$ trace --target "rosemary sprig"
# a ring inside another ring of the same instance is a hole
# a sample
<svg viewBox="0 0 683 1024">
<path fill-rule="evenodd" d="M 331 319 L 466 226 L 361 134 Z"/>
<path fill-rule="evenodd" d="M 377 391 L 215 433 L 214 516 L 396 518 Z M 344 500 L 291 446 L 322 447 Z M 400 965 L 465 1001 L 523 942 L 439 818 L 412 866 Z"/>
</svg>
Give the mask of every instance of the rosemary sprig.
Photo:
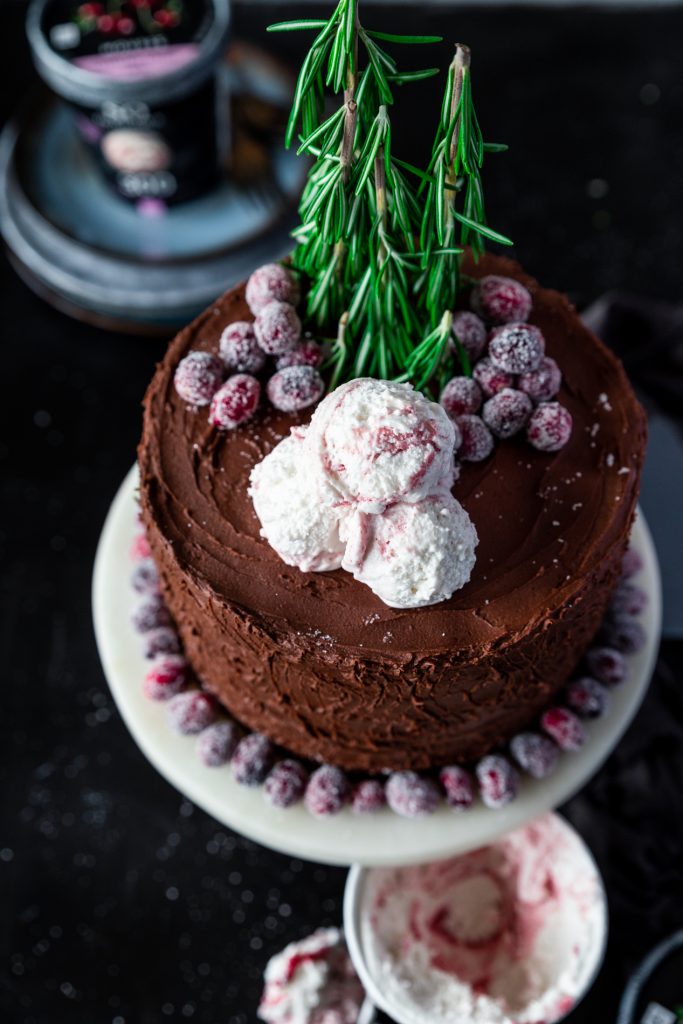
<svg viewBox="0 0 683 1024">
<path fill-rule="evenodd" d="M 343 311 L 348 311 L 348 334 L 356 340 L 354 358 L 339 365 L 343 346 L 336 346 L 335 374 L 369 372 L 371 366 L 395 373 L 410 346 L 406 344 L 405 323 L 416 329 L 410 303 L 412 279 L 403 263 L 403 251 L 413 252 L 417 209 L 414 192 L 402 172 L 391 160 L 391 125 L 386 108 L 393 103 L 395 86 L 437 73 L 438 68 L 403 74 L 383 42 L 414 44 L 435 40 L 439 37 L 399 36 L 365 30 L 358 17 L 358 0 L 339 0 L 328 21 L 306 20 L 271 26 L 273 31 L 313 30 L 316 34 L 299 74 L 287 131 L 288 145 L 299 132 L 299 151 L 314 158 L 300 205 L 301 224 L 293 234 L 298 244 L 293 255 L 293 265 L 308 283 L 306 316 L 318 329 L 331 334 Z M 326 87 L 343 99 L 333 114 L 323 117 L 321 99 Z M 372 188 L 379 153 L 384 157 L 386 188 Z M 398 309 L 400 326 L 392 333 L 393 308 Z M 386 218 L 378 207 L 379 194 L 385 195 Z M 372 273 L 364 277 L 366 268 L 372 264 Z M 365 66 L 359 67 L 359 50 Z M 377 334 L 376 353 L 372 345 Z"/>
<path fill-rule="evenodd" d="M 468 245 L 476 260 L 484 250 L 484 238 L 506 245 L 512 244 L 509 239 L 489 228 L 486 223 L 481 176 L 484 152 L 501 149 L 483 142 L 472 98 L 471 77 L 471 55 L 468 47 L 458 43 L 449 69 L 439 122 L 426 179 L 422 181 L 419 191 L 425 205 L 420 228 L 420 245 L 422 253 L 422 272 L 418 286 L 420 309 L 427 323 L 427 333 L 423 345 L 430 339 L 431 348 L 445 353 L 440 335 L 434 333 L 443 320 L 444 311 L 454 309 L 461 287 L 460 262 L 462 253 Z M 454 337 L 454 346 L 458 354 L 462 372 L 471 373 L 467 358 L 459 339 Z M 457 207 L 461 200 L 462 210 Z"/>
<path fill-rule="evenodd" d="M 461 257 L 466 246 L 478 257 L 487 239 L 508 246 L 509 240 L 486 225 L 481 170 L 485 153 L 502 151 L 505 147 L 483 141 L 472 99 L 469 49 L 459 44 L 450 68 L 430 164 L 425 171 L 393 155 L 390 109 L 394 104 L 396 87 L 437 74 L 437 68 L 403 72 L 385 44 L 418 45 L 440 41 L 437 36 L 401 35 L 367 28 L 359 18 L 359 0 L 337 0 L 330 18 L 289 21 L 270 26 L 269 31 L 310 31 L 315 34 L 298 76 L 285 140 L 313 160 L 300 203 L 301 223 L 293 233 L 297 244 L 291 260 L 306 286 L 306 318 L 324 336 L 333 337 L 329 364 L 331 388 L 346 379 L 364 375 L 410 380 L 420 389 L 452 369 L 454 348 L 464 373 L 471 372 L 464 350 L 452 333 L 452 315 L 462 282 Z M 340 97 L 336 111 L 325 111 L 326 91 Z"/>
</svg>

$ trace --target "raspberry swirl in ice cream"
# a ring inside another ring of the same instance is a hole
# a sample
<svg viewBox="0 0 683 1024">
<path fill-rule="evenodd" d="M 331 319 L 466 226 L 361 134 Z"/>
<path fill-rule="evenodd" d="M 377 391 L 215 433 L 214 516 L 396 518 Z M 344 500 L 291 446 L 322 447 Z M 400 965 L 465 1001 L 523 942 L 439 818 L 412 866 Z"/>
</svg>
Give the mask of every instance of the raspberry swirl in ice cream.
<svg viewBox="0 0 683 1024">
<path fill-rule="evenodd" d="M 312 418 L 307 443 L 308 449 L 322 469 L 322 481 L 329 503 L 352 506 L 360 512 L 380 513 L 397 500 L 416 502 L 439 490 L 450 489 L 453 483 L 455 434 L 452 422 L 441 407 L 407 384 L 362 378 L 340 386 L 320 403 Z"/>
<path fill-rule="evenodd" d="M 457 1019 L 479 1024 L 524 1024 L 553 1021 L 566 1014 L 589 982 L 604 939 L 604 900 L 596 869 L 578 838 L 557 816 L 550 815 L 508 834 L 490 846 L 448 860 L 406 868 L 373 870 L 367 878 L 361 922 L 361 939 L 367 967 L 389 1003 L 401 1007 L 401 1024 L 446 1024 Z"/>
<path fill-rule="evenodd" d="M 371 588 L 385 604 L 394 607 L 418 607 L 446 600 L 469 580 L 474 560 L 474 548 L 477 542 L 476 532 L 467 513 L 449 491 L 428 496 L 418 502 L 397 502 L 390 506 L 383 515 L 367 516 L 360 512 L 345 522 L 342 534 L 348 538 L 342 566 Z"/>
<path fill-rule="evenodd" d="M 389 607 L 405 608 L 420 607 L 444 601 L 468 582 L 475 561 L 476 531 L 467 513 L 450 493 L 455 479 L 455 427 L 443 409 L 407 384 L 360 378 L 338 388 L 320 403 L 307 428 L 297 428 L 257 465 L 251 473 L 251 494 L 264 536 L 285 562 L 307 572 L 344 568 L 370 587 Z"/>
<path fill-rule="evenodd" d="M 269 1024 L 355 1024 L 365 994 L 351 963 L 342 934 L 337 928 L 321 929 L 299 942 L 293 942 L 269 961 L 265 973 L 265 986 L 257 1015 Z"/>
</svg>

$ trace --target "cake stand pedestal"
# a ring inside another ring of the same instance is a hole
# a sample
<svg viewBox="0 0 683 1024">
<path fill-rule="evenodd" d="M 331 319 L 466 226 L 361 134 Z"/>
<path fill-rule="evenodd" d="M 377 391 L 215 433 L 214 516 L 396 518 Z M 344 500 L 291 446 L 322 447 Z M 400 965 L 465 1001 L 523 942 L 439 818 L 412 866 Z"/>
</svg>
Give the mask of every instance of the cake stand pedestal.
<svg viewBox="0 0 683 1024">
<path fill-rule="evenodd" d="M 317 820 L 301 805 L 284 810 L 274 809 L 264 798 L 262 787 L 251 789 L 234 782 L 229 766 L 207 769 L 196 756 L 196 738 L 176 735 L 169 729 L 164 706 L 144 697 L 141 683 L 149 665 L 142 655 L 140 638 L 131 625 L 130 547 L 139 529 L 135 496 L 138 478 L 135 466 L 125 479 L 111 507 L 101 535 L 94 569 L 93 600 L 95 631 L 103 667 L 119 711 L 132 736 L 154 767 L 180 792 L 226 826 L 276 851 L 318 862 L 343 866 L 355 864 L 387 866 L 438 859 L 482 846 L 565 802 L 591 778 L 618 742 L 637 711 L 647 689 L 658 650 L 661 619 L 660 575 L 652 539 L 642 513 L 635 520 L 632 543 L 645 561 L 637 582 L 649 593 L 648 607 L 641 620 L 649 638 L 644 650 L 628 658 L 629 678 L 611 693 L 610 707 L 605 716 L 586 725 L 588 739 L 580 752 L 561 755 L 556 771 L 546 780 L 523 779 L 517 800 L 501 810 L 490 810 L 480 803 L 459 815 L 443 804 L 435 813 L 418 821 L 402 818 L 388 810 L 366 816 L 356 816 L 348 809 L 333 817 Z"/>
</svg>

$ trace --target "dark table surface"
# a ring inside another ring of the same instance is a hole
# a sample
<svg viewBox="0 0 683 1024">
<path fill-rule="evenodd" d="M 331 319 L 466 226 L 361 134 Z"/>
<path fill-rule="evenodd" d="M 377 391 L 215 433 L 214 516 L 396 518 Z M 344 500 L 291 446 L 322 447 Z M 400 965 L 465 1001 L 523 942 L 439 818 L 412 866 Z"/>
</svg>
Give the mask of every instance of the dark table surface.
<svg viewBox="0 0 683 1024">
<path fill-rule="evenodd" d="M 320 924 L 339 922 L 345 871 L 311 865 L 266 851 L 223 828 L 180 796 L 147 764 L 118 717 L 100 667 L 91 624 L 90 579 L 99 531 L 114 492 L 133 460 L 140 424 L 140 401 L 164 343 L 108 334 L 68 319 L 33 297 L 3 259 L 0 265 L 0 314 L 3 333 L 0 448 L 2 471 L 2 618 L 0 895 L 0 1020 L 25 1024 L 154 1022 L 166 1019 L 236 1024 L 254 1019 L 263 965 L 271 953 Z M 580 306 L 612 287 L 671 301 L 679 297 L 683 249 L 683 83 L 680 72 L 683 9 L 620 12 L 506 9 L 454 12 L 422 4 L 416 9 L 378 8 L 375 23 L 414 27 L 469 41 L 474 51 L 479 111 L 489 137 L 514 143 L 509 155 L 489 162 L 488 204 L 492 222 L 517 240 L 517 254 L 531 272 L 568 292 Z M 571 1018 L 577 1023 L 613 1020 L 627 975 L 655 942 L 683 924 L 683 653 L 678 642 L 664 642 L 656 677 L 636 723 L 597 777 L 563 810 L 586 837 L 605 876 L 612 916 L 606 964 L 592 992 Z M 5 78 L 0 107 L 6 118 L 34 78 L 21 30 L 25 4 L 3 0 L 0 60 Z M 427 85 L 415 89 L 401 138 L 404 156 L 414 160 L 424 151 L 435 98 Z M 268 21 L 297 13 L 297 5 L 241 4 L 236 9 L 236 32 L 258 42 Z M 289 35 L 284 53 L 296 55 L 299 40 Z"/>
</svg>

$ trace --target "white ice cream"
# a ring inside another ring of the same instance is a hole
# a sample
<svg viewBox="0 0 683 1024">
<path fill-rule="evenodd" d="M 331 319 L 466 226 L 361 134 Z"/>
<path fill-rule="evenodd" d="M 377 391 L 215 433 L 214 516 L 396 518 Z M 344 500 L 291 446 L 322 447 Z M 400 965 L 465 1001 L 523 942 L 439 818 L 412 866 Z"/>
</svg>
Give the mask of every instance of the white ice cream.
<svg viewBox="0 0 683 1024">
<path fill-rule="evenodd" d="M 420 607 L 446 600 L 469 580 L 475 561 L 475 548 L 478 542 L 477 533 L 467 513 L 451 494 L 447 491 L 414 503 L 402 502 L 391 505 L 383 515 L 364 516 L 361 512 L 350 518 L 343 533 L 348 542 L 342 566 L 371 588 L 387 606 L 399 608 Z"/>
<path fill-rule="evenodd" d="M 407 868 L 372 870 L 365 885 L 360 937 L 368 970 L 387 1001 L 386 1008 L 400 1024 L 453 1024 L 454 1020 L 477 1024 L 549 1024 L 568 1013 L 591 980 L 602 950 L 605 932 L 605 906 L 600 883 L 593 864 L 577 836 L 557 816 L 549 815 L 511 833 L 492 845 L 449 860 Z"/>
<path fill-rule="evenodd" d="M 290 435 L 278 444 L 252 471 L 250 482 L 250 494 L 262 527 L 261 532 L 285 563 L 297 567 L 303 572 L 332 570 L 341 567 L 345 547 L 339 536 L 340 513 L 320 502 L 315 475 L 311 471 L 302 449 L 307 428 L 295 428 Z"/>
<path fill-rule="evenodd" d="M 327 501 L 334 504 L 349 504 L 362 512 L 381 513 L 394 501 L 418 501 L 438 490 L 449 490 L 453 484 L 454 460 L 454 428 L 443 407 L 429 400 L 410 385 L 367 378 L 361 378 L 340 386 L 320 403 L 312 418 L 306 441 L 307 448 L 321 469 Z"/>
<path fill-rule="evenodd" d="M 168 168 L 172 160 L 172 153 L 161 136 L 156 133 L 129 129 L 115 129 L 104 135 L 101 142 L 102 153 L 109 165 L 121 172 L 158 172 Z"/>
<path fill-rule="evenodd" d="M 361 985 L 353 969 L 342 934 L 337 928 L 321 929 L 302 940 L 292 943 L 269 961 L 264 975 L 265 985 L 257 1016 L 270 1024 L 355 1024 L 364 995 Z"/>
<path fill-rule="evenodd" d="M 338 388 L 320 403 L 308 428 L 297 428 L 252 470 L 250 491 L 264 536 L 285 562 L 304 571 L 323 571 L 342 567 L 371 588 L 387 606 L 399 608 L 421 607 L 448 599 L 470 579 L 478 537 L 468 514 L 450 493 L 456 474 L 454 458 L 454 428 L 444 409 L 408 385 L 361 378 Z"/>
</svg>

